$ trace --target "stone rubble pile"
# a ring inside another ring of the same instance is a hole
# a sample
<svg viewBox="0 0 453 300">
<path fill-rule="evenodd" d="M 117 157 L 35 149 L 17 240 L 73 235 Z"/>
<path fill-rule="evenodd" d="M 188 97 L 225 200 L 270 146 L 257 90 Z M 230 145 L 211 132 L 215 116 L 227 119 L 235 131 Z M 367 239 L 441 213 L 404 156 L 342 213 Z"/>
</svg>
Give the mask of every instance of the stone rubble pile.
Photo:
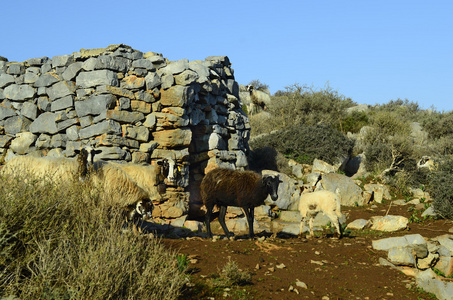
<svg viewBox="0 0 453 300">
<path fill-rule="evenodd" d="M 151 52 L 143 53 L 121 44 L 97 49 L 82 49 L 69 55 L 33 58 L 22 62 L 10 62 L 4 58 L 0 58 L 0 155 L 5 162 L 17 155 L 27 154 L 41 156 L 71 157 L 75 155 L 74 150 L 88 144 L 102 150 L 99 159 L 124 161 L 138 163 L 152 163 L 161 158 L 171 157 L 177 161 L 179 172 L 177 185 L 167 187 L 167 192 L 155 209 L 155 216 L 172 220 L 187 216 L 190 208 L 195 214 L 200 206 L 197 187 L 204 173 L 218 166 L 240 169 L 247 167 L 248 140 L 250 133 L 249 121 L 242 109 L 239 99 L 239 86 L 235 80 L 229 59 L 225 56 L 211 56 L 202 61 L 190 61 L 186 59 L 170 62 L 160 54 Z"/>
<path fill-rule="evenodd" d="M 417 286 L 428 292 L 435 294 L 438 299 L 451 299 L 453 292 L 453 281 L 444 278 L 453 276 L 453 235 L 444 235 L 428 240 L 418 234 L 413 234 L 400 237 L 393 237 L 373 241 L 372 244 L 373 249 L 387 252 L 387 259 L 380 257 L 380 264 L 397 269 L 409 276 L 414 276 L 416 281 Z M 446 277 L 439 276 L 433 271 L 435 269 Z"/>
</svg>

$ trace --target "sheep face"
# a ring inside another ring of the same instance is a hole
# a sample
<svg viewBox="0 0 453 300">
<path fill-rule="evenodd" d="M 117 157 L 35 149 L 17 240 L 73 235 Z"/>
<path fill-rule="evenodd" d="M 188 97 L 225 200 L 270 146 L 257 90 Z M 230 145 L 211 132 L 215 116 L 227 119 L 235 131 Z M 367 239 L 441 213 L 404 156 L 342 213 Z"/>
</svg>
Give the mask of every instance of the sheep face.
<svg viewBox="0 0 453 300">
<path fill-rule="evenodd" d="M 158 161 L 157 164 L 161 166 L 162 170 L 162 174 L 166 179 L 168 184 L 169 183 L 175 183 L 176 181 L 176 172 L 177 168 L 175 168 L 176 163 L 175 160 L 171 159 L 172 158 L 168 159 L 166 158 L 161 161 Z"/>
<path fill-rule="evenodd" d="M 265 176 L 264 178 L 263 176 L 263 181 L 272 200 L 275 201 L 278 199 L 278 187 L 281 182 L 282 182 L 279 178 L 278 176 Z"/>
<path fill-rule="evenodd" d="M 147 220 L 152 219 L 153 203 L 149 200 L 140 200 L 134 205 L 130 205 L 128 208 L 127 218 L 129 221 L 132 220 L 140 218 L 144 220 Z"/>
</svg>

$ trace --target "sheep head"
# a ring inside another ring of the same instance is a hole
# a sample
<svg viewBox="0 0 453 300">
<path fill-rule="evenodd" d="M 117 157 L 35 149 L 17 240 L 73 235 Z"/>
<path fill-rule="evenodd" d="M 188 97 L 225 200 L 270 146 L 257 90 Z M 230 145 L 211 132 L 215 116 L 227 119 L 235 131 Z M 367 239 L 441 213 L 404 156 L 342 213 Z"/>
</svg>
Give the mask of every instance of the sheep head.
<svg viewBox="0 0 453 300">
<path fill-rule="evenodd" d="M 170 158 L 166 158 L 162 160 L 157 162 L 157 164 L 161 166 L 161 173 L 168 183 L 174 183 L 176 180 L 176 174 L 177 168 L 175 168 L 176 164 L 175 160 L 174 160 Z"/>
<path fill-rule="evenodd" d="M 282 182 L 279 178 L 279 176 L 264 176 L 263 178 L 263 182 L 267 189 L 268 193 L 271 197 L 272 200 L 275 201 L 278 199 L 278 187 L 281 182 Z"/>
<path fill-rule="evenodd" d="M 129 220 L 133 220 L 139 218 L 146 220 L 152 219 L 152 212 L 154 207 L 153 206 L 152 202 L 148 199 L 149 200 L 140 200 L 135 203 L 135 205 L 130 205 L 129 208 L 129 212 L 127 218 Z"/>
</svg>

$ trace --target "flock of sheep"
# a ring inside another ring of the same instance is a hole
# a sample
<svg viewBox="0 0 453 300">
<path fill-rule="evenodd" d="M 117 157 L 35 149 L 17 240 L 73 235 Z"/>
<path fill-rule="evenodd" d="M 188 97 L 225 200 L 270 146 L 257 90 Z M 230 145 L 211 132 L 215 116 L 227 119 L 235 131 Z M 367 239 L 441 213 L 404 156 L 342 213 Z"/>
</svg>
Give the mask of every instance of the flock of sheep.
<svg viewBox="0 0 453 300">
<path fill-rule="evenodd" d="M 88 146 L 79 150 L 77 158 L 65 158 L 18 156 L 10 160 L 1 170 L 1 174 L 5 176 L 22 176 L 26 174 L 32 175 L 38 179 L 46 179 L 55 184 L 70 184 L 75 180 L 92 183 L 92 186 L 99 187 L 102 192 L 102 198 L 108 205 L 123 208 L 124 214 L 127 221 L 135 223 L 141 220 L 148 220 L 152 218 L 153 205 L 152 200 L 157 198 L 160 194 L 165 193 L 165 184 L 175 182 L 177 174 L 174 160 L 170 158 L 162 159 L 155 165 L 147 165 L 99 161 L 94 161 L 94 157 L 99 151 Z M 207 210 L 205 219 L 208 238 L 212 237 L 210 222 L 214 206 L 219 207 L 219 222 L 228 239 L 230 234 L 225 223 L 225 217 L 228 205 L 242 208 L 246 216 L 249 228 L 249 237 L 253 238 L 254 234 L 253 230 L 254 208 L 264 204 L 265 200 L 269 195 L 274 202 L 278 199 L 278 187 L 281 182 L 278 176 L 261 175 L 252 171 L 242 171 L 217 168 L 205 175 L 200 186 L 201 197 Z M 304 225 L 309 220 L 310 235 L 313 236 L 313 219 L 320 212 L 324 213 L 335 227 L 339 237 L 342 235 L 339 220 L 341 216 L 340 200 L 338 194 L 328 191 L 315 191 L 317 192 L 302 193 L 299 204 L 299 208 L 302 218 L 300 229 L 302 235 Z"/>
</svg>

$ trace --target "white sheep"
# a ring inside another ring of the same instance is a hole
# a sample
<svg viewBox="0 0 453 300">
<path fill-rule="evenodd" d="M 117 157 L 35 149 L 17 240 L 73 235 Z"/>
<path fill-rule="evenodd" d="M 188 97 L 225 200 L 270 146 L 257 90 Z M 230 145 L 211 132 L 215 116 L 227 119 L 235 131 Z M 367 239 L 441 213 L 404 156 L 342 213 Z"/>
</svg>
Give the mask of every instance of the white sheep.
<svg viewBox="0 0 453 300">
<path fill-rule="evenodd" d="M 100 191 L 101 198 L 109 205 L 116 206 L 122 206 L 125 210 L 125 214 L 128 219 L 134 219 L 139 215 L 145 218 L 150 218 L 152 210 L 152 203 L 147 192 L 138 186 L 126 173 L 115 167 L 110 165 L 106 165 L 94 172 L 87 173 L 87 166 L 89 166 L 89 155 L 87 149 L 81 149 L 78 159 L 68 158 L 41 157 L 25 156 L 18 156 L 12 159 L 2 168 L 1 173 L 5 175 L 19 177 L 17 176 L 31 175 L 36 179 L 49 180 L 54 184 L 71 184 L 78 180 L 86 182 L 88 178 L 91 186 Z"/>
<path fill-rule="evenodd" d="M 1 170 L 2 174 L 16 177 L 30 174 L 37 178 L 49 180 L 53 183 L 71 183 L 78 175 L 79 164 L 77 160 L 72 158 L 41 157 L 27 156 L 17 156 L 7 162 Z"/>
<path fill-rule="evenodd" d="M 111 162 L 107 163 L 125 172 L 136 184 L 147 192 L 151 198 L 156 198 L 165 192 L 167 184 L 174 183 L 176 179 L 176 174 L 175 161 L 170 158 L 166 159 L 160 160 L 154 165 L 144 164 L 120 163 Z M 96 169 L 99 165 L 106 164 L 106 162 L 101 162 L 99 161 L 94 163 Z"/>
<path fill-rule="evenodd" d="M 246 87 L 248 92 L 250 93 L 251 102 L 250 105 L 250 109 L 252 114 L 256 112 L 258 112 L 258 107 L 262 109 L 266 109 L 264 108 L 269 105 L 271 101 L 270 95 L 265 92 L 258 90 L 252 85 L 247 85 Z"/>
<path fill-rule="evenodd" d="M 300 197 L 299 209 L 302 219 L 300 226 L 300 234 L 302 234 L 304 225 L 306 224 L 307 218 L 309 219 L 310 236 L 314 236 L 313 227 L 313 222 L 315 217 L 319 212 L 323 212 L 331 221 L 331 222 L 335 227 L 337 231 L 339 238 L 343 237 L 342 236 L 339 219 L 341 218 L 341 206 L 339 197 L 336 193 L 329 191 L 324 190 L 307 193 L 302 193 Z"/>
</svg>

